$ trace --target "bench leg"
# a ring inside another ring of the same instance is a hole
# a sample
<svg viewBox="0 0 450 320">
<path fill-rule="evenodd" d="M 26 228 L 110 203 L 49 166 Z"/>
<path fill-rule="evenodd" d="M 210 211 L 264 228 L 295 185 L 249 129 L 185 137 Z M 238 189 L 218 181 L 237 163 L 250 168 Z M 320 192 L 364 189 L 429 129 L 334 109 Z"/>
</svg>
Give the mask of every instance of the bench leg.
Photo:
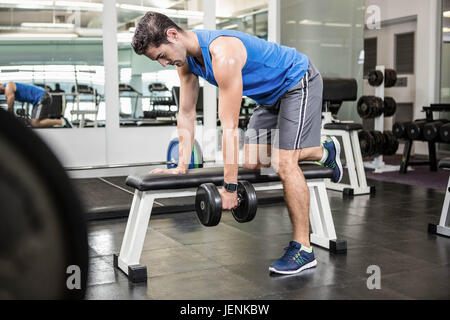
<svg viewBox="0 0 450 320">
<path fill-rule="evenodd" d="M 327 249 L 334 253 L 345 253 L 347 249 L 346 240 L 338 240 L 336 234 L 328 198 L 324 182 L 315 182 L 309 184 L 310 188 L 310 220 L 312 232 L 310 236 L 311 242 Z"/>
<path fill-rule="evenodd" d="M 327 130 L 322 132 L 323 134 L 343 137 L 342 138 L 342 151 L 344 152 L 345 156 L 349 179 L 350 184 L 338 183 L 334 183 L 327 179 L 326 182 L 326 187 L 331 190 L 342 191 L 344 196 L 349 196 L 369 194 L 373 193 L 373 189 L 367 186 L 367 184 L 358 136 L 358 132 L 355 130 L 350 131 L 336 130 Z"/>
<path fill-rule="evenodd" d="M 449 215 L 450 209 L 450 177 L 448 183 L 446 190 L 446 192 L 442 209 L 440 220 L 438 225 L 433 224 L 429 224 L 428 229 L 429 233 L 431 233 L 445 236 L 450 237 L 450 213 Z"/>
<path fill-rule="evenodd" d="M 120 252 L 119 256 L 114 255 L 114 266 L 118 268 L 124 272 L 132 282 L 142 282 L 147 280 L 147 270 L 145 266 L 139 265 L 140 258 L 142 251 L 152 210 L 154 200 L 154 196 L 150 193 L 146 193 L 136 190 L 134 196 Z"/>
</svg>

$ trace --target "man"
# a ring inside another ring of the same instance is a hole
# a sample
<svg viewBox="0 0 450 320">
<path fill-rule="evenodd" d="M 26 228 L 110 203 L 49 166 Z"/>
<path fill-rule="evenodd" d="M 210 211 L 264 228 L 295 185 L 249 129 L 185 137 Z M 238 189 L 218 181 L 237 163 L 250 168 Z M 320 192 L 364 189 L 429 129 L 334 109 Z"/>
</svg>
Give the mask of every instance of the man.
<svg viewBox="0 0 450 320">
<path fill-rule="evenodd" d="M 236 31 L 183 30 L 162 13 L 148 12 L 137 24 L 132 44 L 136 54 L 143 54 L 152 60 L 158 61 L 162 66 L 176 65 L 180 81 L 180 101 L 178 117 L 178 129 L 180 137 L 179 163 L 177 168 L 165 170 L 157 169 L 152 173 L 165 173 L 182 174 L 187 172 L 193 143 L 194 131 L 195 109 L 199 87 L 198 76 L 219 87 L 219 101 L 218 112 L 223 131 L 222 142 L 224 161 L 224 187 L 220 192 L 224 211 L 237 207 L 238 144 L 237 131 L 242 96 L 246 95 L 258 103 L 249 122 L 244 149 L 245 167 L 257 169 L 267 165 L 261 151 L 271 156 L 271 164 L 279 175 L 284 187 L 284 196 L 293 226 L 293 240 L 289 244 L 283 256 L 269 267 L 269 271 L 285 274 L 292 274 L 317 265 L 309 240 L 309 191 L 304 177 L 298 165 L 299 160 L 317 161 L 326 166 L 334 168 L 335 173 L 334 182 L 342 179 L 342 167 L 339 160 L 340 146 L 334 137 L 321 145 L 320 140 L 322 97 L 322 77 L 306 56 L 293 49 L 276 44 Z"/>
<path fill-rule="evenodd" d="M 30 103 L 33 107 L 30 123 L 31 127 L 52 127 L 54 126 L 71 127 L 70 123 L 63 117 L 56 119 L 48 119 L 51 111 L 52 99 L 51 95 L 42 88 L 34 85 L 26 84 L 15 82 L 8 82 L 10 83 L 0 84 L 0 94 L 4 94 L 6 98 L 9 112 L 14 113 L 14 105 L 15 101 Z"/>
</svg>

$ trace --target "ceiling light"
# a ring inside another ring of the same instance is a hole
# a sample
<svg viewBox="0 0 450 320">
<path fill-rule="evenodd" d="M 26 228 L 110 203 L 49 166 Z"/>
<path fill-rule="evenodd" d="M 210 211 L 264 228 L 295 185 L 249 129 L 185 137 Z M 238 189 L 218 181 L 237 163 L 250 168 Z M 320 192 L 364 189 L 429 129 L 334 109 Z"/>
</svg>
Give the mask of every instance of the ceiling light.
<svg viewBox="0 0 450 320">
<path fill-rule="evenodd" d="M 64 34 L 60 33 L 56 34 L 45 34 L 29 33 L 31 34 L 23 33 L 7 33 L 3 34 L 0 34 L 0 39 L 5 40 L 50 40 L 48 39 L 55 40 L 66 40 L 76 38 L 79 36 L 76 34 L 70 33 Z"/>
<path fill-rule="evenodd" d="M 299 20 L 299 24 L 306 25 L 322 25 L 322 22 L 318 21 L 311 20 L 305 19 L 300 21 Z"/>
<path fill-rule="evenodd" d="M 326 26 L 335 27 L 352 27 L 352 25 L 351 24 L 341 23 L 325 23 Z"/>
<path fill-rule="evenodd" d="M 24 22 L 20 24 L 22 27 L 41 28 L 51 28 L 72 29 L 76 26 L 74 24 L 58 23 L 36 23 L 28 22 Z"/>
<path fill-rule="evenodd" d="M 443 13 L 443 17 L 450 18 L 450 11 L 444 11 Z"/>
</svg>

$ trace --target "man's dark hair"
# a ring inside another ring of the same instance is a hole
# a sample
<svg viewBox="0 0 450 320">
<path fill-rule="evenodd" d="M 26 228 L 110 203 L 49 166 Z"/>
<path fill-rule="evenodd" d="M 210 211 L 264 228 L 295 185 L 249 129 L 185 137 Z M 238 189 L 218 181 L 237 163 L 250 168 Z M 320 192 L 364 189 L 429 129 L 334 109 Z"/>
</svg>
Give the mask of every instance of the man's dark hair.
<svg viewBox="0 0 450 320">
<path fill-rule="evenodd" d="M 145 14 L 143 18 L 138 22 L 132 42 L 132 46 L 136 54 L 140 55 L 144 54 L 147 49 L 149 45 L 151 45 L 157 48 L 162 44 L 170 43 L 168 42 L 166 33 L 168 29 L 173 28 L 180 32 L 183 31 L 180 27 L 169 18 L 163 14 L 155 12 L 150 11 Z"/>
</svg>

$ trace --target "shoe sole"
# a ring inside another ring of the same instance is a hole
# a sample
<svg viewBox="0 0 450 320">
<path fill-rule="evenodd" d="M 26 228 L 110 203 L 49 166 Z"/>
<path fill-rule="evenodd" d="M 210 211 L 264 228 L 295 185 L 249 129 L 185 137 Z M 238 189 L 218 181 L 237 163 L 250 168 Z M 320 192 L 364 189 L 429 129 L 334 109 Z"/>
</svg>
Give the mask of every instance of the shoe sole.
<svg viewBox="0 0 450 320">
<path fill-rule="evenodd" d="M 340 159 L 340 155 L 341 149 L 339 141 L 333 136 L 331 136 L 331 138 L 335 146 L 336 151 L 335 158 L 336 163 L 340 171 L 340 173 L 338 181 L 334 181 L 332 182 L 338 183 L 342 180 L 343 174 L 343 169 L 342 164 Z"/>
<path fill-rule="evenodd" d="M 300 272 L 306 269 L 312 268 L 316 266 L 317 264 L 317 260 L 314 260 L 304 265 L 298 269 L 297 270 L 289 271 L 285 271 L 277 270 L 274 268 L 273 267 L 269 267 L 269 271 L 280 274 L 295 274 Z"/>
</svg>

